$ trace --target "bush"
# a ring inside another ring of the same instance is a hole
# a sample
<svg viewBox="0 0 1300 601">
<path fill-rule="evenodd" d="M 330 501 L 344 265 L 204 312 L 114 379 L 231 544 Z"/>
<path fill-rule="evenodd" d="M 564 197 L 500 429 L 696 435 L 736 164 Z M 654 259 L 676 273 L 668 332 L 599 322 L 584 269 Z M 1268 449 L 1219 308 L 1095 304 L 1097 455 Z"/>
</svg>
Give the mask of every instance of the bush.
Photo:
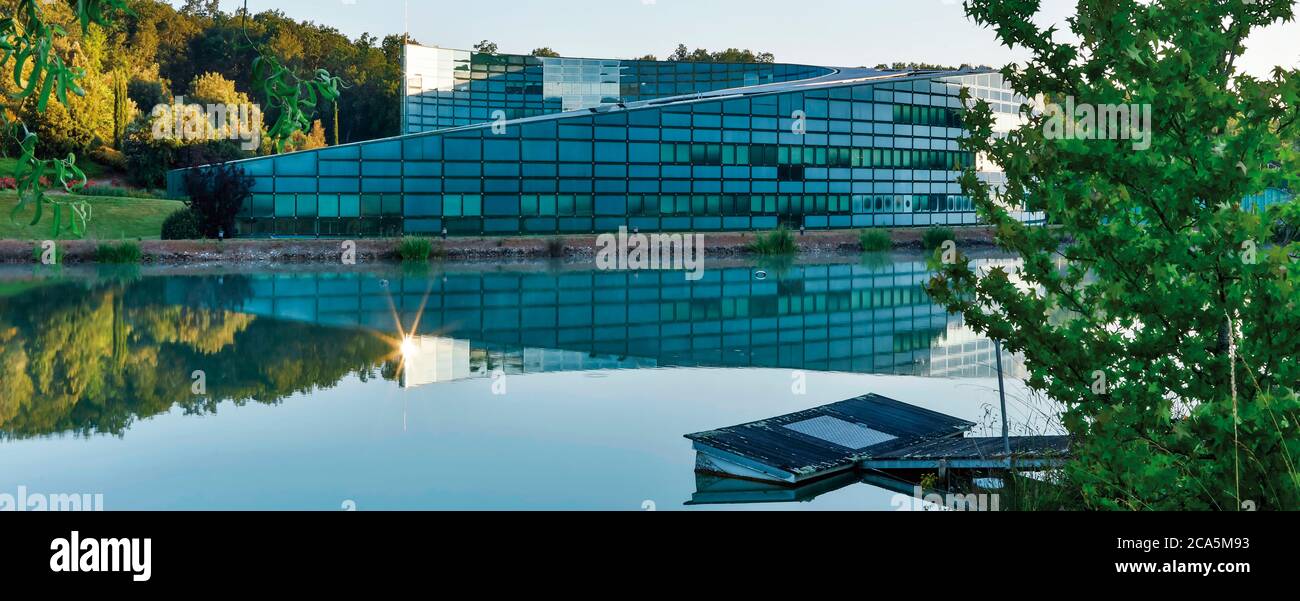
<svg viewBox="0 0 1300 601">
<path fill-rule="evenodd" d="M 153 191 L 141 189 L 136 189 L 107 185 L 92 184 L 87 185 L 79 190 L 75 190 L 76 195 L 89 196 L 123 198 L 133 198 L 166 199 L 166 195 Z"/>
<path fill-rule="evenodd" d="M 955 241 L 956 237 L 954 232 L 951 228 L 943 227 L 934 227 L 926 230 L 923 235 L 922 242 L 924 248 L 928 250 L 936 249 L 943 245 L 946 241 Z"/>
<path fill-rule="evenodd" d="M 95 260 L 100 263 L 133 264 L 139 263 L 142 255 L 140 247 L 136 244 L 131 242 L 123 242 L 115 244 L 100 244 L 97 249 L 95 255 Z"/>
<path fill-rule="evenodd" d="M 758 234 L 754 241 L 750 243 L 749 249 L 752 253 L 764 256 L 769 256 L 793 254 L 797 252 L 797 246 L 792 232 L 784 225 L 773 231 Z"/>
<path fill-rule="evenodd" d="M 863 230 L 860 234 L 860 241 L 863 251 L 868 252 L 877 252 L 888 251 L 893 248 L 892 238 L 887 231 L 874 230 Z"/>
<path fill-rule="evenodd" d="M 226 162 L 206 167 L 191 169 L 185 173 L 185 185 L 190 210 L 198 217 L 200 234 L 207 238 L 218 238 L 223 231 L 227 237 L 235 232 L 235 218 L 245 202 L 250 198 L 253 181 L 240 167 Z"/>
<path fill-rule="evenodd" d="M 403 237 L 397 247 L 397 254 L 403 262 L 427 262 L 433 251 L 433 243 L 431 239 L 422 237 Z"/>
<path fill-rule="evenodd" d="M 102 146 L 91 152 L 90 157 L 97 162 L 119 172 L 125 172 L 128 168 L 128 161 L 126 156 L 123 152 L 107 146 Z"/>
<path fill-rule="evenodd" d="M 190 209 L 186 208 L 174 212 L 164 220 L 161 230 L 161 239 L 166 240 L 186 240 L 199 239 L 203 237 L 200 227 L 200 217 Z"/>
<path fill-rule="evenodd" d="M 149 188 L 165 187 L 166 183 L 166 175 L 177 159 L 177 144 L 167 139 L 153 140 L 147 127 L 128 134 L 123 143 L 123 154 L 125 154 L 127 178 L 133 185 Z"/>
</svg>

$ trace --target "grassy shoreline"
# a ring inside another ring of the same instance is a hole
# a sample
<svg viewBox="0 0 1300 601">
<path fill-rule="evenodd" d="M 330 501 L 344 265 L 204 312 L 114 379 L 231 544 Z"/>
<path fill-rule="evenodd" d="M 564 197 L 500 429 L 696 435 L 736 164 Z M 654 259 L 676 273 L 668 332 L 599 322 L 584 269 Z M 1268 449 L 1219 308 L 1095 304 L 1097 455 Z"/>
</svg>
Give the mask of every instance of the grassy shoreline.
<svg viewBox="0 0 1300 601">
<path fill-rule="evenodd" d="M 95 196 L 79 195 L 75 196 L 59 195 L 56 199 L 83 201 L 89 203 L 92 213 L 87 227 L 88 231 L 84 239 L 109 241 L 128 240 L 157 240 L 160 236 L 162 222 L 171 213 L 184 207 L 183 202 L 148 198 Z M 11 219 L 10 215 L 17 203 L 17 194 L 12 191 L 2 191 L 0 195 L 0 239 L 29 241 L 50 239 L 51 209 L 46 207 L 40 223 L 34 226 L 29 224 L 34 214 L 30 206 Z M 57 239 L 62 240 L 75 239 L 65 232 Z"/>
</svg>

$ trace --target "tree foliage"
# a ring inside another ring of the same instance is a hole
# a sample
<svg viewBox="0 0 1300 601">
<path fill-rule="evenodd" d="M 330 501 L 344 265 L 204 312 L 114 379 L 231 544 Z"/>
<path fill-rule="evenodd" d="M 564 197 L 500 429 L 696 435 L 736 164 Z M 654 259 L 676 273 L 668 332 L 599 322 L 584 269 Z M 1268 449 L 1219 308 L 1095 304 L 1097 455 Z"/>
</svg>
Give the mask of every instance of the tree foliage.
<svg viewBox="0 0 1300 601">
<path fill-rule="evenodd" d="M 14 219 L 31 207 L 33 225 L 40 223 L 46 204 L 52 207 L 51 237 L 56 237 L 66 228 L 76 235 L 81 235 L 89 215 L 89 207 L 85 202 L 52 200 L 45 194 L 43 181 L 57 180 L 68 192 L 84 187 L 87 181 L 71 152 L 65 158 L 39 159 L 36 152 L 41 135 L 28 126 L 22 115 L 24 106 L 39 115 L 45 115 L 53 100 L 64 107 L 70 106 L 69 97 L 86 96 L 81 84 L 86 75 L 85 67 L 72 65 L 64 56 L 66 49 L 59 47 L 67 35 L 67 28 L 58 21 L 60 14 L 69 16 L 80 25 L 79 30 L 84 37 L 93 69 L 102 64 L 101 38 L 92 36 L 92 25 L 106 25 L 111 14 L 127 9 L 124 0 L 76 0 L 74 12 L 69 12 L 69 4 L 39 0 L 12 0 L 13 12 L 0 20 L 0 73 L 10 74 L 17 91 L 6 95 L 20 104 L 0 109 L 0 128 L 5 136 L 12 139 L 19 155 L 13 175 L 18 189 L 18 200 L 9 218 Z M 75 127 L 69 131 L 87 131 L 93 128 Z M 10 118 L 11 109 L 18 117 L 15 121 Z"/>
<path fill-rule="evenodd" d="M 192 169 L 186 172 L 185 186 L 189 209 L 199 218 L 200 233 L 207 238 L 215 238 L 232 235 L 235 230 L 235 219 L 242 206 L 251 196 L 253 180 L 235 164 L 223 163 L 205 167 Z"/>
<path fill-rule="evenodd" d="M 980 101 L 965 117 L 971 135 L 962 144 L 1005 168 L 1006 187 L 992 187 L 968 171 L 961 180 L 982 218 L 996 227 L 998 244 L 1024 257 L 1021 268 L 976 273 L 966 259 L 945 266 L 930 286 L 932 294 L 971 325 L 1025 356 L 1030 386 L 1065 404 L 1064 423 L 1074 438 L 1067 476 L 1085 507 L 1137 509 L 1300 508 L 1300 408 L 1295 391 L 1300 377 L 1300 308 L 1297 289 L 1299 245 L 1278 233 L 1300 222 L 1300 201 L 1279 202 L 1262 211 L 1243 210 L 1243 199 L 1269 188 L 1300 190 L 1300 72 L 1279 68 L 1263 79 L 1240 73 L 1236 66 L 1250 31 L 1295 17 L 1291 0 L 1201 2 L 1114 0 L 1081 0 L 1068 26 L 1078 42 L 1059 41 L 1060 31 L 1036 25 L 1039 1 L 968 0 L 965 10 L 976 22 L 992 28 L 1001 42 L 1032 57 L 1001 71 L 1018 93 L 1054 105 L 1149 108 L 1149 144 L 1095 135 L 1101 123 L 1063 136 L 1044 111 L 1027 112 L 1027 123 L 1004 137 L 995 137 L 990 107 Z M 1045 209 L 1052 227 L 1026 226 L 1009 211 L 1029 199 Z"/>
<path fill-rule="evenodd" d="M 746 49 L 729 48 L 725 50 L 711 52 L 703 48 L 698 48 L 692 51 L 684 44 L 679 44 L 667 60 L 677 62 L 703 62 L 726 63 L 775 63 L 775 56 L 768 52 L 756 52 Z"/>
</svg>

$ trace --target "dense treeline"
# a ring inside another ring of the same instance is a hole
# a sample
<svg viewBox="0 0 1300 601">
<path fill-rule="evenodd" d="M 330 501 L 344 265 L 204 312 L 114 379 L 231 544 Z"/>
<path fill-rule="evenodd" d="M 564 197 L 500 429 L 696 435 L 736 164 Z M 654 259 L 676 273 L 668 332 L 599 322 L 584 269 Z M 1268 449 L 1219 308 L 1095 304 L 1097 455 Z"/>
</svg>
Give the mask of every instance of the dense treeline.
<svg viewBox="0 0 1300 601">
<path fill-rule="evenodd" d="M 402 36 L 375 37 L 365 33 L 354 41 L 330 26 L 292 20 L 278 10 L 249 15 L 219 11 L 217 0 L 188 0 L 180 10 L 157 0 L 130 0 L 131 13 L 118 16 L 109 27 L 92 26 L 82 34 L 69 3 L 57 2 L 42 5 L 46 19 L 67 29 L 67 35 L 59 38 L 54 50 L 85 73 L 80 83 L 87 93 L 63 103 L 55 98 L 45 112 L 37 111 L 34 100 L 10 101 L 16 89 L 11 77 L 0 78 L 0 90 L 8 101 L 5 108 L 40 136 L 39 157 L 61 157 L 73 152 L 127 172 L 138 185 L 158 185 L 166 169 L 180 164 L 266 152 L 268 148 L 242 149 L 231 141 L 196 144 L 157 139 L 153 108 L 183 99 L 188 103 L 262 103 L 264 99 L 252 97 L 251 70 L 258 46 L 304 76 L 320 68 L 342 77 L 349 87 L 336 106 L 327 103 L 317 107 L 313 131 L 294 140 L 293 149 L 383 137 L 397 133 L 400 116 L 399 92 Z M 13 14 L 18 0 L 0 0 L 1 13 Z M 13 155 L 14 139 L 5 139 L 6 153 Z M 272 122 L 274 114 L 266 114 L 264 123 Z"/>
</svg>

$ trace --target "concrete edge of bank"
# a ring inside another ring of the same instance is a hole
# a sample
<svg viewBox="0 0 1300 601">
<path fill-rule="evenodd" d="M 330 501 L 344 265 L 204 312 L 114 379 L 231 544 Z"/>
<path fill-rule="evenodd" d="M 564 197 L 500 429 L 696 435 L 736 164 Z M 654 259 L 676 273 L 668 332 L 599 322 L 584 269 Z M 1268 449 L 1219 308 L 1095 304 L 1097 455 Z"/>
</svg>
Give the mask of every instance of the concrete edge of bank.
<svg viewBox="0 0 1300 601">
<path fill-rule="evenodd" d="M 236 239 L 223 241 L 207 240 L 175 241 L 150 240 L 132 241 L 140 247 L 142 264 L 173 265 L 198 264 L 255 264 L 340 263 L 344 248 L 345 239 Z M 597 235 L 581 235 L 541 237 L 455 237 L 433 240 L 433 260 L 476 261 L 593 257 L 597 246 Z M 801 257 L 862 251 L 858 230 L 795 233 L 795 240 Z M 705 232 L 703 236 L 706 257 L 743 257 L 751 254 L 750 245 L 758 234 L 750 232 Z M 355 239 L 355 258 L 357 262 L 398 262 L 397 247 L 400 239 Z M 64 264 L 95 263 L 98 246 L 118 240 L 58 240 L 58 251 Z M 40 241 L 0 240 L 0 264 L 39 264 Z M 958 247 L 993 248 L 993 229 L 984 225 L 953 228 Z M 895 250 L 922 250 L 923 228 L 888 229 Z"/>
</svg>

